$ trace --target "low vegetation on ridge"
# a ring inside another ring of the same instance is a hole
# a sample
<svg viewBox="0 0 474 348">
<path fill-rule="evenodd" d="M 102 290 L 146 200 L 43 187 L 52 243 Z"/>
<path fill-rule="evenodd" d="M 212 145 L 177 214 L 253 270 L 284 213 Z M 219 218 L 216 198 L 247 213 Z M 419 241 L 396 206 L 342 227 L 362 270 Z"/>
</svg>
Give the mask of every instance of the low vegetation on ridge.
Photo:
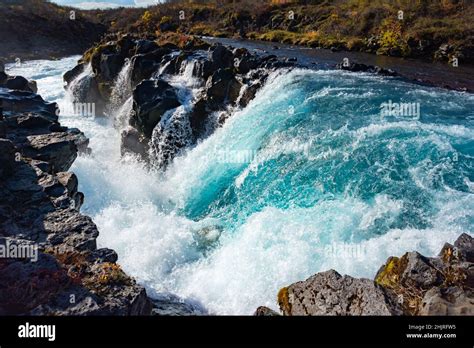
<svg viewBox="0 0 474 348">
<path fill-rule="evenodd" d="M 44 0 L 5 0 L 0 3 L 0 36 L 5 39 L 0 49 L 0 58 L 51 57 L 83 52 L 107 33 L 130 33 L 146 37 L 160 35 L 169 32 L 209 36 L 253 39 L 341 50 L 360 51 L 392 56 L 417 57 L 447 61 L 458 58 L 459 62 L 471 62 L 474 57 L 474 27 L 471 22 L 474 17 L 474 2 L 467 0 L 434 0 L 428 1 L 414 0 L 259 0 L 169 0 L 163 3 L 145 8 L 123 8 L 104 10 L 82 10 L 59 6 Z M 70 19 L 70 11 L 76 11 L 75 21 Z"/>
</svg>

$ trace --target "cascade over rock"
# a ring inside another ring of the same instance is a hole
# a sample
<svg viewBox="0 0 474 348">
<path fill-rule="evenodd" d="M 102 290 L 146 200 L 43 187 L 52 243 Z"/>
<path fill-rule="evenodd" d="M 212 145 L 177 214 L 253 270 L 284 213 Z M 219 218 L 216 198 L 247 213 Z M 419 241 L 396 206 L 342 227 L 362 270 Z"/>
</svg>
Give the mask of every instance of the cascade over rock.
<svg viewBox="0 0 474 348">
<path fill-rule="evenodd" d="M 113 117 L 122 119 L 117 123 L 122 125 L 128 123 L 129 127 L 122 130 L 122 153 L 130 152 L 136 153 L 144 159 L 149 160 L 147 150 L 151 149 L 160 166 L 164 166 L 183 150 L 192 146 L 201 138 L 209 135 L 209 131 L 215 128 L 213 113 L 219 112 L 228 116 L 219 116 L 220 124 L 229 117 L 228 107 L 244 107 L 253 98 L 272 69 L 293 66 L 294 62 L 285 62 L 273 56 L 259 56 L 244 49 L 232 50 L 220 44 L 210 45 L 199 40 L 193 39 L 180 48 L 170 42 L 160 45 L 155 41 L 141 38 L 135 39 L 129 36 L 124 36 L 114 40 L 105 41 L 86 52 L 76 67 L 64 74 L 64 79 L 77 102 L 95 102 L 98 106 L 99 113 L 107 113 Z M 124 103 L 130 96 L 132 99 L 131 110 L 125 110 L 119 104 L 107 110 L 106 104 L 117 103 L 116 95 L 120 95 L 119 102 Z M 178 87 L 171 80 L 181 75 L 184 81 L 196 80 L 193 85 Z M 117 80 L 126 78 L 133 92 L 123 92 L 124 87 Z M 122 76 L 128 58 L 131 71 L 125 71 L 129 76 Z M 184 109 L 178 109 L 185 104 Z"/>
</svg>

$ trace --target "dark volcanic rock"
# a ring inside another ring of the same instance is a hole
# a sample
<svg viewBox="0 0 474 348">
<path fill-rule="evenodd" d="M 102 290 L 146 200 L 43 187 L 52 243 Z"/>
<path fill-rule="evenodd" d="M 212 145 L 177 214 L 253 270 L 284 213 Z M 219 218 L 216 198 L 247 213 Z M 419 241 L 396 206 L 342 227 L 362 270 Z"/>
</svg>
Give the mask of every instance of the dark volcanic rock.
<svg viewBox="0 0 474 348">
<path fill-rule="evenodd" d="M 165 56 L 171 53 L 170 49 L 163 48 L 159 48 L 149 53 L 135 55 L 132 59 L 132 70 L 131 77 L 132 85 L 135 86 L 143 80 L 149 79 L 157 70 L 160 64 Z"/>
<path fill-rule="evenodd" d="M 168 295 L 158 299 L 152 299 L 153 304 L 152 315 L 157 316 L 198 316 L 208 314 L 199 306 L 185 302 L 173 295 Z"/>
<path fill-rule="evenodd" d="M 467 315 L 471 316 L 474 315 L 474 292 L 470 289 L 463 289 L 460 287 L 451 287 L 444 289 L 437 288 L 435 287 L 426 292 L 421 303 L 420 315 L 440 316 L 457 315 Z"/>
<path fill-rule="evenodd" d="M 220 44 L 217 44 L 210 49 L 210 59 L 212 62 L 214 67 L 218 67 L 223 69 L 232 67 L 234 63 L 234 57 L 232 53 L 229 49 L 224 46 Z"/>
<path fill-rule="evenodd" d="M 76 134 L 69 132 L 55 132 L 55 133 L 36 135 L 27 137 L 29 145 L 24 148 L 24 152 L 28 157 L 50 163 L 55 171 L 67 171 L 76 158 L 78 150 L 78 145 L 87 147 L 88 140 L 84 136 L 82 133 Z"/>
<path fill-rule="evenodd" d="M 136 42 L 135 52 L 136 56 L 138 54 L 145 54 L 153 51 L 159 48 L 159 45 L 154 41 L 142 39 Z"/>
<path fill-rule="evenodd" d="M 65 84 L 69 84 L 78 76 L 84 71 L 85 65 L 84 63 L 80 63 L 77 65 L 72 69 L 63 74 L 63 80 L 67 83 Z"/>
<path fill-rule="evenodd" d="M 0 101 L 1 99 L 4 114 L 11 113 L 18 113 L 33 112 L 37 114 L 44 115 L 57 118 L 56 114 L 58 111 L 57 103 L 47 103 L 38 95 L 30 91 L 25 91 L 15 90 L 9 92 L 0 88 Z"/>
<path fill-rule="evenodd" d="M 6 139 L 0 139 L 0 163 L 2 164 L 0 167 L 0 180 L 5 178 L 13 173 L 13 170 L 15 166 L 15 155 L 16 151 L 14 146 L 12 142 Z"/>
<path fill-rule="evenodd" d="M 207 95 L 210 101 L 214 103 L 220 104 L 225 103 L 234 103 L 237 99 L 239 95 L 242 85 L 235 77 L 230 69 L 219 69 L 208 79 L 206 85 L 207 91 Z"/>
<path fill-rule="evenodd" d="M 336 65 L 337 69 L 350 71 L 353 72 L 365 72 L 374 73 L 386 76 L 397 76 L 398 74 L 394 71 L 391 69 L 385 69 L 378 66 L 375 66 L 358 63 L 350 62 L 347 65 L 346 62 L 342 62 Z"/>
<path fill-rule="evenodd" d="M 122 55 L 118 54 L 105 54 L 101 55 L 100 64 L 101 78 L 107 81 L 111 81 L 115 79 L 122 68 L 125 59 Z"/>
<path fill-rule="evenodd" d="M 86 151 L 88 140 L 80 131 L 60 126 L 56 115 L 40 97 L 30 92 L 0 89 L 0 100 L 6 101 L 5 116 L 0 118 L 1 134 L 9 139 L 0 139 L 0 246 L 15 245 L 30 251 L 25 258 L 0 258 L 0 315 L 151 315 L 152 306 L 143 287 L 137 285 L 135 281 L 123 272 L 117 264 L 117 254 L 109 249 L 97 249 L 96 239 L 99 233 L 92 219 L 79 213 L 84 197 L 78 190 L 78 178 L 72 173 L 66 171 L 77 156 L 78 151 Z"/>
<path fill-rule="evenodd" d="M 26 79 L 24 77 L 18 76 L 11 76 L 5 81 L 4 86 L 5 87 L 13 90 L 28 91 L 35 93 L 37 92 L 37 89 L 35 84 L 31 83 Z"/>
<path fill-rule="evenodd" d="M 145 80 L 137 86 L 133 92 L 133 111 L 130 123 L 140 131 L 147 137 L 150 138 L 155 127 L 158 123 L 165 112 L 180 105 L 177 95 L 173 87 L 163 80 Z"/>
</svg>

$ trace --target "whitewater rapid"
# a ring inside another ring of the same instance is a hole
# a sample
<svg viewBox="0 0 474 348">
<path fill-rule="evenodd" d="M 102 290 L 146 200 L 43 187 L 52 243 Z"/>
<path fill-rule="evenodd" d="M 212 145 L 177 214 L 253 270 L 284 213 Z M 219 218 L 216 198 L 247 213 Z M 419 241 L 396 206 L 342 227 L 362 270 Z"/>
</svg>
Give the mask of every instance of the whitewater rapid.
<svg viewBox="0 0 474 348">
<path fill-rule="evenodd" d="M 328 70 L 318 71 L 297 69 L 273 75 L 251 103 L 244 109 L 236 112 L 224 125 L 191 150 L 175 159 L 164 173 L 148 170 L 132 157 L 121 158 L 119 132 L 115 118 L 96 118 L 64 114 L 59 117 L 63 125 L 80 128 L 90 139 L 91 155 L 80 156 L 71 168 L 78 176 L 80 189 L 85 195 L 84 213 L 91 216 L 100 229 L 99 246 L 116 249 L 122 267 L 153 293 L 172 293 L 201 304 L 212 314 L 252 314 L 259 304 L 276 308 L 276 294 L 281 287 L 332 268 L 341 273 L 372 278 L 388 256 L 416 250 L 426 255 L 435 255 L 446 242 L 452 242 L 463 232 L 472 234 L 474 230 L 474 95 L 415 85 L 392 78 Z M 46 100 L 57 102 L 67 111 L 69 100 L 63 89 L 62 74 L 74 66 L 79 56 L 55 61 L 34 61 L 9 71 L 37 80 L 39 92 Z M 380 104 L 389 100 L 421 103 L 421 118 L 381 117 Z M 183 77 L 170 82 L 191 92 L 179 96 L 188 101 L 198 88 L 184 70 Z M 123 104 L 116 113 L 124 115 L 131 109 L 131 99 L 119 93 Z"/>
</svg>

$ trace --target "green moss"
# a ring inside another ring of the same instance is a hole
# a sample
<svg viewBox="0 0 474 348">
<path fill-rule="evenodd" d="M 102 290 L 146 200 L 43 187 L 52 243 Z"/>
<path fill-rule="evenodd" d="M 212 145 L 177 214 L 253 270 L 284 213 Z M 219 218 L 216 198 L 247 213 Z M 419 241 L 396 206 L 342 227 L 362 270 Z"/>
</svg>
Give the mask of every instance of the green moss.
<svg viewBox="0 0 474 348">
<path fill-rule="evenodd" d="M 383 287 L 393 289 L 399 286 L 400 278 L 406 267 L 408 262 L 407 258 L 407 254 L 406 254 L 400 258 L 396 257 L 390 257 L 384 267 L 377 275 L 374 282 Z"/>
</svg>

